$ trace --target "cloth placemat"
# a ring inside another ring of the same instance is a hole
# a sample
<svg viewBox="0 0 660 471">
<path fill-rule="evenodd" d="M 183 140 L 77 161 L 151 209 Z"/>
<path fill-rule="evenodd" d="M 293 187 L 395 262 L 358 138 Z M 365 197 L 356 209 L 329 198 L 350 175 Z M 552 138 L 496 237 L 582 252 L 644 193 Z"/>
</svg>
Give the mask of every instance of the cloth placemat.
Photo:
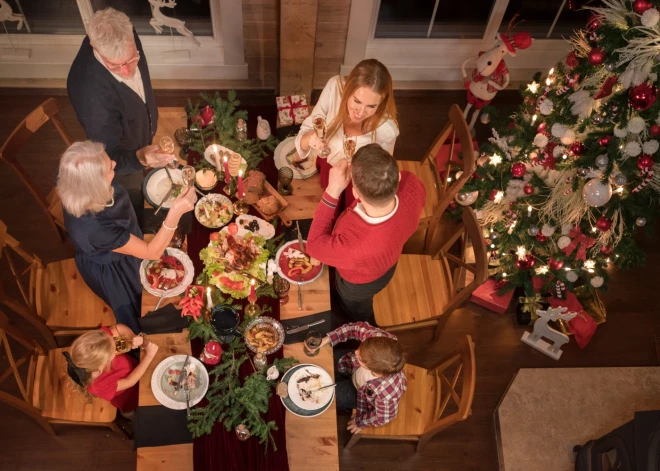
<svg viewBox="0 0 660 471">
<path fill-rule="evenodd" d="M 138 323 L 142 331 L 146 334 L 155 334 L 178 333 L 189 326 L 188 320 L 181 316 L 181 311 L 176 308 L 174 304 L 169 304 L 155 311 L 150 311 L 144 316 L 138 319 Z"/>
<path fill-rule="evenodd" d="M 136 409 L 133 419 L 134 443 L 135 448 L 145 447 L 162 446 L 187 443 L 193 443 L 193 438 L 191 433 L 187 428 L 187 423 L 186 410 L 175 410 L 169 409 L 163 406 L 141 406 Z"/>
<path fill-rule="evenodd" d="M 303 326 L 310 323 L 321 320 L 325 320 L 324 323 L 312 326 L 308 329 L 303 331 L 291 334 L 286 334 L 284 343 L 288 345 L 296 343 L 303 342 L 306 336 L 309 331 L 315 331 L 324 335 L 332 330 L 333 330 L 332 311 L 325 311 L 325 312 L 314 314 L 299 318 L 280 321 L 285 329 Z"/>
<path fill-rule="evenodd" d="M 144 234 L 156 234 L 160 229 L 164 220 L 168 213 L 168 210 L 162 210 L 157 214 L 155 214 L 155 208 L 144 208 L 142 212 L 142 224 L 141 226 Z M 180 217 L 179 226 L 184 234 L 189 234 L 192 229 L 192 221 L 193 213 L 189 212 Z"/>
</svg>

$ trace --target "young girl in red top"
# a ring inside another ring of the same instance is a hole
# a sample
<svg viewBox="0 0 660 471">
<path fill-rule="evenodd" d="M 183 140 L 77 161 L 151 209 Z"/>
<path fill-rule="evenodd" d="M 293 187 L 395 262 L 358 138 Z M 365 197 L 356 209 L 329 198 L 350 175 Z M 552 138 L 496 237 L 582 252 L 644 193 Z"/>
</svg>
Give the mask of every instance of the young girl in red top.
<svg viewBox="0 0 660 471">
<path fill-rule="evenodd" d="M 64 352 L 68 365 L 68 373 L 72 380 L 88 394 L 107 400 L 124 414 L 135 410 L 138 404 L 138 381 L 146 371 L 159 348 L 156 344 L 145 339 L 141 336 L 135 336 L 132 330 L 123 324 L 117 324 L 109 328 L 103 327 L 99 330 L 85 333 L 76 339 L 71 348 L 71 354 Z M 145 357 L 139 362 L 127 354 L 115 354 L 115 345 L 114 336 L 120 336 L 132 339 L 131 348 L 143 347 L 145 351 Z"/>
</svg>

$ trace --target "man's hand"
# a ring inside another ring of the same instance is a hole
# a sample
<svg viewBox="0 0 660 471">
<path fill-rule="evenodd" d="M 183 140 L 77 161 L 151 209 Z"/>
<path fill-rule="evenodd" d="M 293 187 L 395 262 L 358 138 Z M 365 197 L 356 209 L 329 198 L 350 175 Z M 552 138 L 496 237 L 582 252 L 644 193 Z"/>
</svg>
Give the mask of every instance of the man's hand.
<svg viewBox="0 0 660 471">
<path fill-rule="evenodd" d="M 346 189 L 351 180 L 350 165 L 346 159 L 342 159 L 330 170 L 329 177 L 329 182 L 326 190 L 331 197 L 335 198 L 339 198 L 344 190 Z"/>
<path fill-rule="evenodd" d="M 157 168 L 161 168 L 165 166 L 172 160 L 176 160 L 176 155 L 168 153 L 163 153 L 158 145 L 149 145 L 137 151 L 138 160 L 146 167 Z"/>
<path fill-rule="evenodd" d="M 360 431 L 361 430 L 355 423 L 355 421 L 353 417 L 347 424 L 347 430 L 351 432 L 352 433 L 356 433 Z"/>
</svg>

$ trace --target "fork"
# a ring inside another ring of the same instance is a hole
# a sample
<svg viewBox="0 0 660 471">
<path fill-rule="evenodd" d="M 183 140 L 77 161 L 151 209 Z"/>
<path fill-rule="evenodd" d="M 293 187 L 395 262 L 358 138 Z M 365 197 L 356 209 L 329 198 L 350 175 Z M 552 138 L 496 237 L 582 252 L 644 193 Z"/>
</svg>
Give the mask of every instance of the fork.
<svg viewBox="0 0 660 471">
<path fill-rule="evenodd" d="M 184 389 L 186 396 L 186 410 L 187 416 L 190 416 L 190 398 L 189 387 L 187 381 L 187 377 L 184 383 Z"/>
</svg>

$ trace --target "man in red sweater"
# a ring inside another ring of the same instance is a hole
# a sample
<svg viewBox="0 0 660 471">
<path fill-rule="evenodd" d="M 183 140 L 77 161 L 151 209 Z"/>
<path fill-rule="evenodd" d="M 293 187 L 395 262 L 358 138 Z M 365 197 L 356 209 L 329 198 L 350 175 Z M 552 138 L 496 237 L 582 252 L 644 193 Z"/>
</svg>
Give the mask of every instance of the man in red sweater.
<svg viewBox="0 0 660 471">
<path fill-rule="evenodd" d="M 355 321 L 364 321 L 375 325 L 373 298 L 392 278 L 404 244 L 417 228 L 425 200 L 425 189 L 421 181 L 411 172 L 399 172 L 395 159 L 385 150 L 377 144 L 368 144 L 356 152 L 350 165 L 344 159 L 330 171 L 329 184 L 316 210 L 309 233 L 306 247 L 309 255 L 336 269 L 335 284 L 345 313 Z M 339 198 L 351 180 L 356 201 L 336 218 L 335 211 Z"/>
</svg>

